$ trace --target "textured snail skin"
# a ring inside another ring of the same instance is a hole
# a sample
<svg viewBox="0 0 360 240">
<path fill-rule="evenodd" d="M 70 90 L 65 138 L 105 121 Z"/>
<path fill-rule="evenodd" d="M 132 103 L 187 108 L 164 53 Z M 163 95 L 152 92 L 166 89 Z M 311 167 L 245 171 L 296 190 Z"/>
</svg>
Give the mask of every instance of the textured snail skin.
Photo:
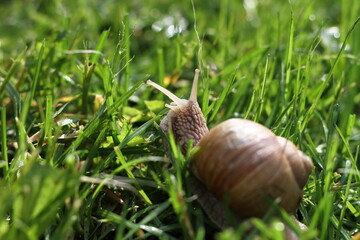
<svg viewBox="0 0 360 240">
<path fill-rule="evenodd" d="M 242 119 L 230 119 L 213 128 L 209 133 L 205 135 L 198 145 L 199 149 L 195 154 L 190 164 L 191 170 L 195 175 L 218 199 L 223 200 L 226 196 L 226 201 L 237 216 L 244 218 L 251 217 L 261 217 L 268 211 L 271 199 L 277 199 L 285 210 L 290 213 L 295 212 L 299 205 L 302 195 L 302 190 L 312 169 L 312 161 L 300 151 L 289 141 L 283 138 L 275 136 L 269 129 L 257 123 Z"/>
<path fill-rule="evenodd" d="M 181 146 L 182 153 L 186 153 L 187 146 L 190 139 L 194 140 L 193 141 L 193 146 L 197 145 L 200 140 L 208 133 L 208 129 L 204 118 L 199 106 L 197 102 L 189 101 L 185 108 L 175 108 L 171 109 L 165 118 L 161 121 L 160 126 L 163 131 L 167 133 L 171 127 L 176 143 Z"/>
</svg>

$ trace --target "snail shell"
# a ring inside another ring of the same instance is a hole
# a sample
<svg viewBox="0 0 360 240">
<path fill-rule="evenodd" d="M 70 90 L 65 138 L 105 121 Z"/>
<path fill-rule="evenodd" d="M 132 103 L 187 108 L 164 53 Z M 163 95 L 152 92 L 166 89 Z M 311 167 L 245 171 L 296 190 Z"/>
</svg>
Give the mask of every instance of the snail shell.
<svg viewBox="0 0 360 240">
<path fill-rule="evenodd" d="M 148 80 L 147 84 L 157 88 L 174 101 L 171 105 L 165 105 L 171 109 L 160 125 L 166 133 L 172 129 L 175 139 L 185 154 L 189 140 L 193 140 L 195 146 L 198 146 L 190 162 L 191 175 L 196 177 L 190 180 L 194 183 L 192 187 L 199 198 L 199 202 L 212 220 L 218 225 L 224 227 L 224 214 L 223 201 L 229 206 L 239 220 L 251 217 L 262 217 L 269 209 L 272 200 L 276 200 L 288 213 L 294 213 L 298 207 L 302 197 L 302 189 L 306 183 L 313 166 L 311 160 L 304 154 L 289 140 L 277 136 L 267 128 L 252 121 L 241 119 L 229 119 L 209 131 L 197 101 L 196 95 L 199 70 L 195 70 L 195 75 L 189 100 L 181 99 L 162 87 Z"/>
<path fill-rule="evenodd" d="M 289 213 L 294 213 L 298 207 L 302 197 L 302 190 L 312 169 L 312 164 L 309 158 L 296 148 L 294 144 L 284 138 L 277 136 L 267 128 L 257 123 L 248 120 L 240 119 L 229 119 L 214 128 L 202 138 L 198 145 L 199 149 L 195 154 L 190 164 L 191 170 L 200 181 L 220 200 L 224 200 L 224 196 L 231 209 L 239 216 L 243 218 L 252 217 L 262 217 L 268 211 L 270 204 L 270 199 L 276 199 L 280 201 L 280 205 Z"/>
</svg>

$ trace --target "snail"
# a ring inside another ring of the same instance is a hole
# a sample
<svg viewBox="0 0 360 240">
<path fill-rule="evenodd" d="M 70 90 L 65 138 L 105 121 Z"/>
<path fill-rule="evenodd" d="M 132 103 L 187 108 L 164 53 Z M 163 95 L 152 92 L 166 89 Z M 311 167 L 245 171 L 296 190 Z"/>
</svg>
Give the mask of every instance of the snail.
<svg viewBox="0 0 360 240">
<path fill-rule="evenodd" d="M 302 190 L 306 183 L 313 167 L 312 161 L 290 141 L 282 137 L 276 135 L 270 130 L 261 124 L 248 120 L 237 118 L 226 120 L 209 131 L 207 127 L 205 119 L 197 102 L 197 87 L 200 70 L 196 69 L 189 100 L 179 98 L 164 88 L 148 79 L 147 84 L 156 88 L 166 95 L 174 102 L 165 106 L 171 109 L 159 125 L 166 134 L 171 128 L 176 142 L 184 154 L 188 146 L 188 142 L 192 140 L 196 150 L 190 160 L 189 164 L 193 189 L 200 203 L 211 220 L 222 227 L 227 225 L 226 221 L 224 203 L 228 206 L 239 221 L 253 217 L 263 217 L 271 206 L 271 201 L 276 200 L 280 206 L 290 214 L 295 213 L 302 198 Z"/>
</svg>

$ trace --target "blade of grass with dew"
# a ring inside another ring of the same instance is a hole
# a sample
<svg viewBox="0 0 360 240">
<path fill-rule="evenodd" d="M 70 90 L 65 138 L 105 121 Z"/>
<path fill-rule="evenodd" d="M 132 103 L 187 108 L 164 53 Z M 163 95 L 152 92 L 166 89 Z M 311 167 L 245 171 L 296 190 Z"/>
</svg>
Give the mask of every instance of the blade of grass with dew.
<svg viewBox="0 0 360 240">
<path fill-rule="evenodd" d="M 144 225 L 146 224 L 158 216 L 163 212 L 170 206 L 170 202 L 166 201 L 164 202 L 155 206 L 157 207 L 153 210 L 147 215 L 139 222 L 139 225 Z M 131 236 L 139 229 L 136 228 L 132 228 L 134 229 L 130 229 L 128 233 L 124 236 L 124 239 L 128 239 Z"/>
<path fill-rule="evenodd" d="M 126 228 L 133 229 L 140 229 L 145 230 L 153 235 L 158 237 L 162 236 L 167 235 L 166 233 L 155 227 L 151 227 L 152 229 L 146 225 L 140 225 L 128 220 L 125 218 L 119 215 L 109 211 L 104 211 L 104 209 L 101 213 L 104 218 L 105 218 L 109 221 L 117 223 L 120 225 L 123 225 L 123 228 L 128 227 Z M 124 239 L 123 234 L 118 231 L 117 236 L 120 239 Z"/>
<path fill-rule="evenodd" d="M 136 219 L 141 219 L 142 217 L 146 215 L 150 212 L 157 208 L 157 206 L 151 205 L 147 207 L 138 211 L 132 215 L 129 219 L 130 221 L 135 222 L 138 220 Z M 155 225 L 160 225 L 161 223 L 161 222 L 158 215 L 158 217 L 155 217 L 153 221 Z"/>
<path fill-rule="evenodd" d="M 177 228 L 177 226 L 176 225 L 170 226 L 160 227 L 160 228 L 147 225 L 141 225 L 138 227 L 146 232 L 143 237 L 146 238 L 152 237 L 156 237 L 162 240 L 162 239 L 167 240 L 169 239 L 176 240 L 177 238 L 171 236 L 166 233 L 166 231 L 174 230 L 174 232 Z"/>
</svg>

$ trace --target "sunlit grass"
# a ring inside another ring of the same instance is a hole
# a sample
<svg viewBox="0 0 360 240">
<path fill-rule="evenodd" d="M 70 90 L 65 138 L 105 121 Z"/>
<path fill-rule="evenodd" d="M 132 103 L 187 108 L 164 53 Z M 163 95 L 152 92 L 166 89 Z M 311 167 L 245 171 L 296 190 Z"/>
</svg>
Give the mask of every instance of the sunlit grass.
<svg viewBox="0 0 360 240">
<path fill-rule="evenodd" d="M 286 222 L 304 239 L 349 239 L 360 231 L 359 121 L 358 116 L 360 100 L 359 88 L 360 64 L 360 29 L 359 22 L 360 2 L 356 0 L 328 1 L 182 1 L 98 1 L 59 0 L 25 1 L 16 0 L 0 2 L 0 114 L 1 118 L 0 190 L 0 239 L 135 239 L 139 238 L 164 239 L 251 239 L 258 235 L 262 239 L 282 239 L 282 222 Z M 144 81 L 149 78 L 172 91 L 179 97 L 188 97 L 192 80 L 194 68 L 201 68 L 199 102 L 210 128 L 231 117 L 242 117 L 262 123 L 279 135 L 289 138 L 314 161 L 315 168 L 304 190 L 304 197 L 296 217 L 310 228 L 302 233 L 286 213 L 278 209 L 278 214 L 251 220 L 252 227 L 247 223 L 228 229 L 218 229 L 203 212 L 194 198 L 189 187 L 188 157 L 181 154 L 171 136 L 167 139 L 159 128 L 159 121 L 166 112 L 164 105 L 169 102 L 163 95 L 145 86 Z"/>
</svg>

